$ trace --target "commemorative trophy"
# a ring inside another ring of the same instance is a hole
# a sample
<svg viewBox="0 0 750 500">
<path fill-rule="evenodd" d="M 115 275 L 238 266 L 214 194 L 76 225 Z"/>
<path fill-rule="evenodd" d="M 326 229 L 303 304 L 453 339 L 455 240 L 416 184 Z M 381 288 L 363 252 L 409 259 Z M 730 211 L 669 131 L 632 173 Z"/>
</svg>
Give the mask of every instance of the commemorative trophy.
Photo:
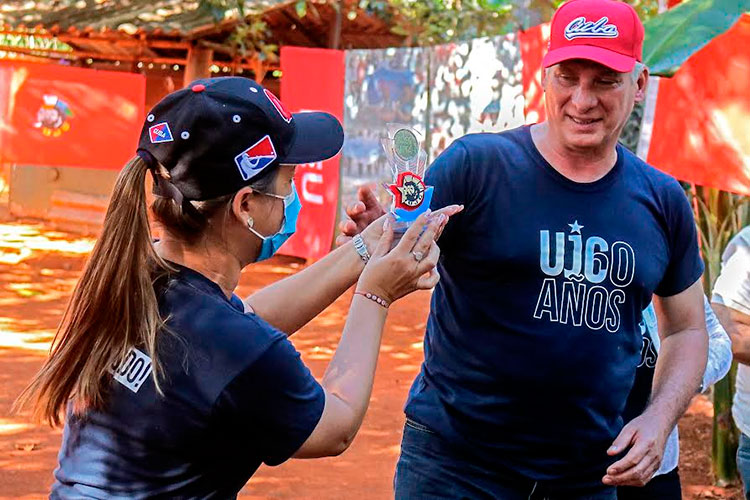
<svg viewBox="0 0 750 500">
<path fill-rule="evenodd" d="M 387 137 L 382 138 L 381 142 L 388 160 L 392 184 L 383 185 L 393 198 L 390 208 L 390 212 L 394 219 L 394 235 L 397 241 L 415 220 L 429 208 L 433 192 L 433 186 L 426 186 L 423 179 L 426 168 L 427 158 L 426 152 L 421 146 L 421 137 L 417 131 L 407 125 L 390 123 L 387 126 Z"/>
</svg>

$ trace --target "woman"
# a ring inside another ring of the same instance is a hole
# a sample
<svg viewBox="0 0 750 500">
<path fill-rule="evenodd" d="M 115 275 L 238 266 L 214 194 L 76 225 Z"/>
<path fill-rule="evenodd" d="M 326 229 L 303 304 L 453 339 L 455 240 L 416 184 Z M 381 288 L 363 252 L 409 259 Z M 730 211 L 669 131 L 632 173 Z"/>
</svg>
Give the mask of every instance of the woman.
<svg viewBox="0 0 750 500">
<path fill-rule="evenodd" d="M 623 419 L 627 422 L 640 415 L 649 403 L 660 344 L 657 320 L 653 304 L 649 305 L 643 312 L 641 327 L 643 338 L 640 363 L 636 371 L 635 381 L 626 405 Z M 682 499 L 680 478 L 678 470 L 679 448 L 678 432 L 676 426 L 669 435 L 659 469 L 645 486 L 625 486 L 616 488 L 618 500 L 678 500 Z M 731 341 L 710 306 L 707 299 L 703 299 L 707 329 L 709 336 L 709 348 L 707 365 L 703 377 L 701 391 L 705 391 L 728 373 L 732 363 Z"/>
<path fill-rule="evenodd" d="M 433 287 L 439 279 L 434 269 L 440 252 L 434 242 L 455 206 L 434 217 L 423 216 L 390 251 L 394 231 L 381 221 L 367 228 L 361 240 L 338 249 L 310 267 L 249 297 L 244 303 L 232 294 L 244 266 L 271 256 L 294 231 L 300 204 L 292 181 L 295 164 L 321 161 L 338 153 L 344 137 L 338 120 L 326 113 L 289 114 L 275 96 L 250 80 L 233 77 L 201 80 L 164 98 L 149 114 L 141 135 L 137 156 L 127 164 L 117 180 L 102 232 L 65 313 L 50 357 L 19 402 L 36 401 L 37 415 L 58 425 L 67 406 L 64 436 L 51 497 L 56 498 L 233 498 L 262 462 L 276 466 L 291 457 L 306 458 L 338 455 L 349 446 L 362 421 L 369 399 L 382 331 L 389 304 L 412 291 Z M 320 385 L 313 377 L 287 339 L 356 282 L 356 290 L 339 346 Z M 164 235 L 157 243 L 151 240 L 143 183 L 148 170 L 153 174 L 156 199 L 150 208 Z"/>
</svg>

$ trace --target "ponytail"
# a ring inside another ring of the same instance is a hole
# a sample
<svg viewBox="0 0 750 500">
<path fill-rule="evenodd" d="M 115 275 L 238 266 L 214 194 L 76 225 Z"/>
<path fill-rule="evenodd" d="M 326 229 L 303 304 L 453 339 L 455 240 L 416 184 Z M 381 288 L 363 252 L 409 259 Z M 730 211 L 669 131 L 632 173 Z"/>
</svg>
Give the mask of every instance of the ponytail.
<svg viewBox="0 0 750 500">
<path fill-rule="evenodd" d="M 102 231 L 65 312 L 55 337 L 50 355 L 41 370 L 17 400 L 15 407 L 20 408 L 29 403 L 34 403 L 34 417 L 54 425 L 60 424 L 68 402 L 73 399 L 75 412 L 103 408 L 111 381 L 110 368 L 119 364 L 134 346 L 141 346 L 152 359 L 153 376 L 157 389 L 161 393 L 159 381 L 162 370 L 157 353 L 157 337 L 164 324 L 159 312 L 153 285 L 153 277 L 169 269 L 168 264 L 158 256 L 153 245 L 146 203 L 145 178 L 148 168 L 142 158 L 135 156 L 124 168 L 117 179 L 105 218 Z"/>
</svg>

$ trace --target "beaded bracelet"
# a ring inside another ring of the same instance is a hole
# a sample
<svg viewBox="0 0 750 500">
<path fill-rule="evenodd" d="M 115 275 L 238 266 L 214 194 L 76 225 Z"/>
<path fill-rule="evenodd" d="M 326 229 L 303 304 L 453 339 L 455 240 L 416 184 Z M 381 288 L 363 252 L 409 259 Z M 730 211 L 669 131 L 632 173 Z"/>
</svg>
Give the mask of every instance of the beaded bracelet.
<svg viewBox="0 0 750 500">
<path fill-rule="evenodd" d="M 369 292 L 362 292 L 356 291 L 354 295 L 360 295 L 379 304 L 380 305 L 388 310 L 389 305 L 388 301 L 376 295 Z"/>
</svg>

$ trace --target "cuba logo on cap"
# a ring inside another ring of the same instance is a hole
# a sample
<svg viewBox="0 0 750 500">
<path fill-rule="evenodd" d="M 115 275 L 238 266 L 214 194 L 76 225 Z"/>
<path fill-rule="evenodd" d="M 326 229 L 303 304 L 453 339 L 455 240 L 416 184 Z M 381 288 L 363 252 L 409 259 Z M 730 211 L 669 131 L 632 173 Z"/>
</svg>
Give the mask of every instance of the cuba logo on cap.
<svg viewBox="0 0 750 500">
<path fill-rule="evenodd" d="M 167 122 L 164 122 L 154 125 L 149 128 L 149 135 L 151 143 L 157 144 L 158 143 L 170 142 L 173 141 L 173 137 L 171 131 Z"/>
<path fill-rule="evenodd" d="M 277 158 L 277 154 L 274 146 L 270 138 L 270 136 L 266 135 L 256 143 L 235 157 L 235 162 L 239 170 L 243 180 L 247 181 L 259 173 Z"/>
<path fill-rule="evenodd" d="M 578 38 L 617 38 L 619 34 L 617 26 L 609 23 L 608 17 L 603 17 L 597 21 L 588 21 L 582 16 L 575 19 L 568 24 L 564 31 L 564 35 L 567 40 L 572 40 Z"/>
</svg>

